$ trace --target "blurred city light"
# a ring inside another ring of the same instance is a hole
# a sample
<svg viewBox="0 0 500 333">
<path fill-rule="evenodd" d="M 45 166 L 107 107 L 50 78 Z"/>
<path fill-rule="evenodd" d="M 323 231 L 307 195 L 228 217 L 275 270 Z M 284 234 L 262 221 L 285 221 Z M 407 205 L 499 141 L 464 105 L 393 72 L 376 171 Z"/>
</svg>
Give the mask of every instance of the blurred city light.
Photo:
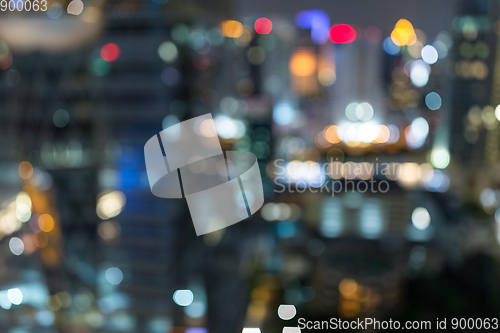
<svg viewBox="0 0 500 333">
<path fill-rule="evenodd" d="M 425 86 L 428 82 L 430 73 L 430 69 L 428 65 L 422 61 L 420 60 L 416 60 L 416 61 L 412 63 L 410 71 L 410 78 L 413 84 L 417 87 L 421 87 Z"/>
<path fill-rule="evenodd" d="M 333 125 L 329 125 L 323 132 L 323 135 L 326 140 L 330 143 L 335 144 L 340 142 L 343 138 L 343 132 L 341 128 L 337 126 Z"/>
<path fill-rule="evenodd" d="M 116 238 L 120 235 L 121 231 L 121 227 L 120 226 L 117 222 L 113 221 L 104 221 L 99 224 L 98 230 L 100 237 L 104 240 L 111 240 Z"/>
<path fill-rule="evenodd" d="M 427 45 L 422 48 L 421 53 L 422 60 L 423 60 L 428 64 L 430 65 L 436 63 L 438 59 L 438 53 L 436 49 L 431 45 Z"/>
<path fill-rule="evenodd" d="M 7 295 L 10 302 L 15 305 L 20 305 L 23 301 L 23 294 L 20 289 L 16 288 L 12 288 L 14 289 L 10 289 L 7 291 Z"/>
<path fill-rule="evenodd" d="M 55 126 L 59 128 L 63 128 L 68 125 L 70 118 L 69 114 L 66 110 L 62 109 L 60 109 L 56 111 L 53 116 L 53 122 Z"/>
<path fill-rule="evenodd" d="M 111 62 L 115 61 L 119 58 L 121 51 L 119 47 L 114 43 L 107 43 L 101 48 L 100 53 L 101 58 L 105 60 L 106 61 Z"/>
<path fill-rule="evenodd" d="M 356 31 L 352 26 L 345 24 L 339 24 L 331 27 L 329 34 L 330 40 L 334 43 L 340 44 L 351 43 L 356 40 L 357 35 Z"/>
<path fill-rule="evenodd" d="M 235 120 L 229 117 L 223 115 L 215 116 L 214 122 L 215 120 L 215 126 L 217 129 L 217 133 L 221 138 L 228 139 L 238 139 L 243 137 L 246 132 L 246 128 L 243 122 L 239 120 Z M 208 127 L 203 125 L 202 133 L 206 136 L 210 138 L 213 126 Z"/>
<path fill-rule="evenodd" d="M 118 285 L 122 282 L 124 277 L 122 272 L 119 268 L 115 267 L 110 267 L 112 268 L 107 269 L 105 273 L 106 280 L 111 284 L 114 285 Z"/>
<path fill-rule="evenodd" d="M 23 242 L 20 238 L 16 237 L 14 237 L 10 239 L 9 244 L 9 248 L 13 255 L 19 256 L 22 254 L 23 254 L 25 247 Z"/>
<path fill-rule="evenodd" d="M 172 62 L 176 60 L 178 55 L 178 50 L 175 44 L 171 42 L 167 41 L 161 44 L 158 48 L 158 54 L 161 59 L 166 62 Z"/>
<path fill-rule="evenodd" d="M 421 174 L 421 169 L 418 163 L 403 163 L 398 166 L 397 171 L 397 179 L 403 186 L 408 187 L 413 187 L 417 185 L 420 180 Z"/>
<path fill-rule="evenodd" d="M 295 22 L 297 26 L 303 29 L 311 29 L 311 37 L 313 41 L 317 44 L 323 44 L 327 42 L 329 37 L 330 23 L 330 19 L 327 13 L 321 10 L 317 9 L 301 11 L 295 16 Z"/>
<path fill-rule="evenodd" d="M 68 5 L 67 10 L 68 14 L 76 15 L 80 15 L 83 12 L 84 8 L 84 3 L 80 0 L 72 0 Z"/>
<path fill-rule="evenodd" d="M 409 21 L 404 19 L 400 19 L 396 24 L 391 34 L 391 39 L 393 43 L 399 46 L 409 45 L 413 45 L 417 41 L 417 37 L 414 30 L 413 25 Z"/>
<path fill-rule="evenodd" d="M 426 95 L 425 99 L 425 103 L 427 107 L 431 110 L 437 110 L 441 107 L 442 103 L 442 101 L 441 97 L 438 93 L 434 92 L 430 92 L 430 93 Z"/>
<path fill-rule="evenodd" d="M 116 216 L 121 212 L 126 201 L 125 195 L 119 191 L 115 191 L 102 195 L 98 200 L 96 210 L 97 214 L 100 218 L 104 220 L 112 218 Z"/>
<path fill-rule="evenodd" d="M 384 41 L 383 44 L 383 48 L 385 52 L 391 55 L 395 55 L 399 53 L 402 47 L 396 44 L 392 41 L 391 37 L 387 37 Z"/>
<path fill-rule="evenodd" d="M 431 218 L 428 212 L 425 208 L 421 207 L 417 207 L 413 212 L 411 218 L 413 224 L 416 228 L 420 230 L 424 230 L 428 228 L 430 224 L 431 220 Z"/>
<path fill-rule="evenodd" d="M 373 108 L 369 103 L 365 102 L 358 104 L 355 111 L 356 116 L 359 120 L 366 121 L 370 120 L 372 118 L 374 113 Z"/>
<path fill-rule="evenodd" d="M 50 6 L 47 12 L 47 17 L 51 18 L 52 19 L 59 19 L 61 16 L 63 12 L 63 9 L 60 3 L 55 3 L 51 5 Z"/>
<path fill-rule="evenodd" d="M 317 66 L 317 61 L 314 54 L 310 51 L 303 49 L 299 49 L 293 53 L 290 59 L 289 67 L 292 74 L 300 77 L 309 76 L 313 75 L 316 70 Z"/>
<path fill-rule="evenodd" d="M 49 232 L 53 230 L 54 226 L 54 221 L 51 215 L 47 214 L 43 214 L 38 217 L 38 225 L 41 230 L 45 232 Z"/>
<path fill-rule="evenodd" d="M 286 125 L 290 125 L 296 118 L 296 112 L 295 110 L 289 103 L 285 102 L 280 102 L 275 105 L 273 112 L 273 118 L 274 120 L 277 124 L 285 126 Z"/>
<path fill-rule="evenodd" d="M 187 315 L 192 318 L 200 318 L 204 316 L 206 312 L 206 306 L 203 302 L 199 301 L 193 301 L 189 306 L 185 307 L 184 312 L 185 310 L 186 315 Z"/>
<path fill-rule="evenodd" d="M 227 21 L 223 21 L 220 25 L 220 30 L 223 36 L 231 38 L 238 38 L 242 35 L 244 30 L 243 26 L 240 22 L 233 20 L 225 20 Z"/>
<path fill-rule="evenodd" d="M 177 305 L 185 307 L 189 306 L 193 303 L 194 297 L 194 293 L 190 290 L 176 290 L 173 296 L 174 301 Z"/>
<path fill-rule="evenodd" d="M 374 239 L 379 238 L 383 231 L 384 227 L 384 218 L 383 218 L 380 205 L 376 203 L 367 203 L 362 207 L 360 215 L 360 231 L 363 237 L 370 239 Z"/>
<path fill-rule="evenodd" d="M 328 238 L 334 238 L 339 236 L 343 230 L 343 214 L 340 201 L 334 198 L 329 198 L 323 202 L 322 207 L 322 217 L 320 227 L 320 231 L 322 235 Z"/>
<path fill-rule="evenodd" d="M 412 148 L 420 148 L 424 143 L 426 139 L 429 132 L 429 126 L 427 121 L 422 117 L 417 117 L 405 131 L 405 135 L 408 146 Z"/>
<path fill-rule="evenodd" d="M 19 176 L 23 179 L 26 180 L 30 179 L 33 174 L 33 167 L 30 162 L 26 161 L 24 161 L 19 164 L 18 169 Z"/>
<path fill-rule="evenodd" d="M 199 327 L 191 327 L 186 329 L 185 333 L 206 333 L 209 331 L 205 328 Z"/>
<path fill-rule="evenodd" d="M 257 19 L 254 24 L 254 27 L 257 34 L 268 34 L 272 31 L 273 25 L 270 19 L 264 17 L 260 17 L 262 18 Z"/>
<path fill-rule="evenodd" d="M 436 147 L 432 149 L 431 154 L 430 160 L 432 164 L 435 168 L 442 169 L 444 169 L 449 165 L 450 161 L 450 156 L 449 152 L 446 148 L 442 147 Z"/>
</svg>

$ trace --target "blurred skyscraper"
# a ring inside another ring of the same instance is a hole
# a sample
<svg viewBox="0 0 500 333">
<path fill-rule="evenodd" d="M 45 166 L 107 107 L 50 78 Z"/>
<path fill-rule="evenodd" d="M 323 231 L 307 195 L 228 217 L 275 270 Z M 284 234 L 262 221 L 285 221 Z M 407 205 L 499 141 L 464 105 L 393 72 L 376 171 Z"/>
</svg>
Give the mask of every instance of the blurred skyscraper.
<svg viewBox="0 0 500 333">
<path fill-rule="evenodd" d="M 494 108 L 500 103 L 499 94 L 500 84 L 497 79 L 498 73 L 498 27 L 499 9 L 497 1 L 473 0 L 471 1 L 461 1 L 458 5 L 458 14 L 453 21 L 453 29 L 454 43 L 452 51 L 453 61 L 449 63 L 448 73 L 453 77 L 453 93 L 450 136 L 450 151 L 461 158 L 461 162 L 470 167 L 476 168 L 485 164 L 489 165 L 496 162 L 499 141 L 497 121 Z"/>
</svg>

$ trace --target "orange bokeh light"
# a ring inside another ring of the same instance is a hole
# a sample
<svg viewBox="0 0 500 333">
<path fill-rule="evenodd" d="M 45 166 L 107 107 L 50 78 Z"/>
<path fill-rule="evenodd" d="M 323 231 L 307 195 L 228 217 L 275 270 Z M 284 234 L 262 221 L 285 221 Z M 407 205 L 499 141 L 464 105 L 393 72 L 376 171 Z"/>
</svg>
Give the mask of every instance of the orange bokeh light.
<svg viewBox="0 0 500 333">
<path fill-rule="evenodd" d="M 220 30 L 223 36 L 231 38 L 239 38 L 243 33 L 244 29 L 243 25 L 239 22 L 234 20 L 225 20 L 227 21 L 223 21 L 220 25 Z"/>
<path fill-rule="evenodd" d="M 27 161 L 24 161 L 19 164 L 18 171 L 19 175 L 22 179 L 27 180 L 31 178 L 33 174 L 33 167 L 31 163 Z"/>
<path fill-rule="evenodd" d="M 375 143 L 384 143 L 388 141 L 390 137 L 390 130 L 384 125 L 380 125 L 379 128 L 379 136 L 372 142 Z"/>
<path fill-rule="evenodd" d="M 48 214 L 43 214 L 39 216 L 38 221 L 38 225 L 42 231 L 46 232 L 50 232 L 54 227 L 54 221 L 52 217 Z"/>
<path fill-rule="evenodd" d="M 409 21 L 404 19 L 400 19 L 396 24 L 394 29 L 391 34 L 391 39 L 393 43 L 399 46 L 408 45 L 413 45 L 417 41 L 417 37 L 414 30 L 413 25 Z"/>
<path fill-rule="evenodd" d="M 300 50 L 293 53 L 290 60 L 289 67 L 292 74 L 296 76 L 310 76 L 314 74 L 317 66 L 317 62 L 316 58 L 312 52 L 304 50 Z"/>
<path fill-rule="evenodd" d="M 342 131 L 339 127 L 334 125 L 331 125 L 324 129 L 324 138 L 329 142 L 333 144 L 339 143 L 342 139 L 343 135 Z"/>
</svg>

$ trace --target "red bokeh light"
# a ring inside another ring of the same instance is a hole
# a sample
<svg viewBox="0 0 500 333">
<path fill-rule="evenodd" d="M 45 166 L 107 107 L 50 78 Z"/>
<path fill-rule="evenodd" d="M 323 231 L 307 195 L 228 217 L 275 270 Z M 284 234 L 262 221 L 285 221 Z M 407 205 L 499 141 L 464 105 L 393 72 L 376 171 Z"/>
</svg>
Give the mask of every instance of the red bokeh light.
<svg viewBox="0 0 500 333">
<path fill-rule="evenodd" d="M 269 34 L 272 30 L 273 26 L 272 21 L 267 18 L 263 17 L 258 19 L 255 21 L 254 27 L 257 34 Z"/>
<path fill-rule="evenodd" d="M 350 26 L 352 26 L 355 29 L 356 33 L 356 41 L 360 41 L 364 39 L 363 28 L 364 27 L 354 24 Z"/>
<path fill-rule="evenodd" d="M 369 26 L 371 27 L 367 27 L 365 31 L 365 38 L 371 43 L 375 43 L 379 42 L 382 38 L 382 35 L 381 30 L 374 26 Z"/>
<path fill-rule="evenodd" d="M 100 55 L 102 59 L 109 62 L 113 62 L 119 58 L 121 51 L 117 44 L 111 43 L 107 43 L 109 44 L 106 44 L 101 48 Z"/>
<path fill-rule="evenodd" d="M 351 43 L 355 40 L 356 40 L 357 35 L 356 30 L 352 27 L 346 24 L 340 24 L 331 27 L 329 35 L 330 36 L 330 40 L 334 43 L 342 44 L 345 43 Z"/>
</svg>

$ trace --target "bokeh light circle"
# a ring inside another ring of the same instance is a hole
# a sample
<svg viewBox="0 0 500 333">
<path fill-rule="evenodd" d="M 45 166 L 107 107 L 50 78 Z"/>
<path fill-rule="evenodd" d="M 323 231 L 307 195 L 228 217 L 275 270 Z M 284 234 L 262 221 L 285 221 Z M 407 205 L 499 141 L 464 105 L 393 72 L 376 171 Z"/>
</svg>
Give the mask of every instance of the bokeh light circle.
<svg viewBox="0 0 500 333">
<path fill-rule="evenodd" d="M 103 60 L 110 62 L 112 62 L 118 59 L 121 53 L 121 51 L 117 44 L 111 43 L 107 43 L 101 48 L 100 55 Z"/>
<path fill-rule="evenodd" d="M 257 34 L 268 34 L 272 31 L 273 25 L 271 20 L 267 18 L 263 17 L 261 17 L 255 21 L 254 27 Z"/>
<path fill-rule="evenodd" d="M 430 93 L 426 95 L 425 99 L 425 103 L 426 105 L 429 109 L 434 111 L 439 109 L 440 108 L 442 104 L 442 100 L 440 95 L 438 93 L 434 92 L 430 92 Z"/>
<path fill-rule="evenodd" d="M 417 207 L 413 212 L 411 217 L 412 223 L 416 228 L 420 230 L 424 230 L 428 228 L 430 224 L 431 220 L 431 218 L 428 212 L 425 208 L 421 207 Z"/>
<path fill-rule="evenodd" d="M 423 47 L 421 53 L 422 60 L 431 65 L 432 64 L 436 63 L 438 59 L 438 52 L 434 46 L 430 45 L 427 45 Z"/>
<path fill-rule="evenodd" d="M 185 290 L 176 290 L 173 296 L 174 301 L 177 305 L 185 307 L 190 305 L 192 304 L 194 299 L 194 295 L 192 291 L 187 289 Z"/>
<path fill-rule="evenodd" d="M 339 24 L 331 27 L 329 34 L 330 40 L 334 43 L 340 44 L 351 43 L 355 40 L 356 40 L 357 35 L 356 31 L 352 26 L 345 24 Z"/>
</svg>

